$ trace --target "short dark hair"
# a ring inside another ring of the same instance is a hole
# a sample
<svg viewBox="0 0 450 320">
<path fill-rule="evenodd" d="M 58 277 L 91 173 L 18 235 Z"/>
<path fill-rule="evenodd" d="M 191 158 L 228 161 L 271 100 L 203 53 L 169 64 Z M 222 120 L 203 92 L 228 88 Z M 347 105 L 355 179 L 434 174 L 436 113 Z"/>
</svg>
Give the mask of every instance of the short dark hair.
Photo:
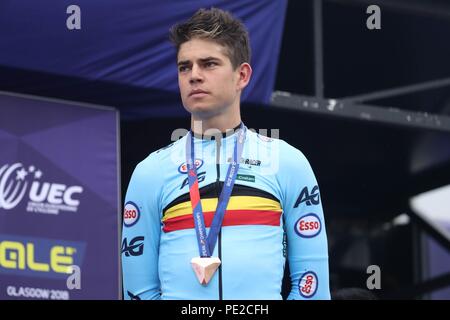
<svg viewBox="0 0 450 320">
<path fill-rule="evenodd" d="M 212 40 L 225 47 L 227 56 L 229 57 L 233 67 L 235 69 L 244 62 L 250 63 L 251 53 L 250 43 L 247 29 L 242 22 L 234 17 L 228 12 L 217 8 L 205 9 L 201 8 L 193 16 L 186 21 L 175 25 L 171 28 L 169 37 L 176 47 L 177 53 L 178 54 L 180 47 L 183 43 L 195 38 Z"/>
</svg>

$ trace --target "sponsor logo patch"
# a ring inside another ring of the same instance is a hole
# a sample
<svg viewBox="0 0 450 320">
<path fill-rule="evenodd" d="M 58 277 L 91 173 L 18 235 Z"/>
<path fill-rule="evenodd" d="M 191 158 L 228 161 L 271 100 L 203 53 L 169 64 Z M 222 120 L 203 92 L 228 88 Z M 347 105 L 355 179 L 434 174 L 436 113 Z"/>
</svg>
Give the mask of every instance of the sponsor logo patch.
<svg viewBox="0 0 450 320">
<path fill-rule="evenodd" d="M 316 236 L 320 233 L 322 225 L 320 218 L 315 214 L 313 213 L 309 213 L 299 218 L 295 225 L 295 232 L 300 236 L 304 238 L 311 238 Z"/>
<path fill-rule="evenodd" d="M 125 227 L 130 227 L 136 224 L 138 221 L 140 217 L 140 212 L 137 205 L 134 203 L 130 201 L 129 201 L 125 204 L 124 211 L 124 219 L 123 219 Z"/>
<path fill-rule="evenodd" d="M 144 236 L 138 236 L 134 238 L 128 243 L 127 238 L 124 238 L 122 244 L 122 248 L 121 252 L 127 257 L 132 256 L 139 256 L 143 254 L 144 250 Z"/>
<path fill-rule="evenodd" d="M 236 180 L 239 180 L 249 182 L 255 182 L 255 176 L 251 175 L 249 175 L 237 174 Z"/>
<path fill-rule="evenodd" d="M 316 274 L 312 271 L 307 271 L 300 277 L 299 284 L 299 292 L 302 297 L 306 298 L 310 298 L 314 296 L 316 294 L 318 286 L 318 278 Z"/>
<path fill-rule="evenodd" d="M 187 171 L 187 166 L 186 162 L 184 162 L 178 167 L 178 171 L 182 174 L 186 174 L 188 170 Z M 199 159 L 195 159 L 195 164 L 197 171 L 203 164 L 203 160 Z"/>
</svg>

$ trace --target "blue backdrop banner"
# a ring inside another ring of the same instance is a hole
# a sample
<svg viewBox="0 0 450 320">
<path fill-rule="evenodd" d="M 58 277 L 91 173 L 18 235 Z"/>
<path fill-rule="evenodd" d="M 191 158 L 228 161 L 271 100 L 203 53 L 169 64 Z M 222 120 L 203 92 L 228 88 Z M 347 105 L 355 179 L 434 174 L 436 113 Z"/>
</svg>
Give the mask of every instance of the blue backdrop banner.
<svg viewBox="0 0 450 320">
<path fill-rule="evenodd" d="M 241 0 L 237 1 L 209 0 L 190 1 L 180 0 L 134 0 L 130 1 L 116 0 L 89 0 L 67 1 L 42 0 L 37 3 L 30 0 L 0 1 L 0 66 L 50 75 L 66 76 L 65 81 L 52 82 L 45 76 L 38 87 L 28 80 L 8 78 L 12 91 L 26 88 L 35 94 L 46 96 L 48 92 L 69 90 L 74 85 L 69 78 L 119 86 L 124 93 L 115 99 L 123 100 L 126 92 L 126 101 L 120 105 L 134 108 L 139 113 L 144 109 L 161 108 L 160 104 L 148 102 L 145 93 L 138 90 L 151 89 L 171 93 L 178 93 L 176 53 L 168 38 L 169 30 L 172 25 L 187 19 L 200 8 L 216 7 L 230 11 L 248 27 L 251 42 L 253 74 L 251 82 L 243 93 L 243 101 L 259 103 L 269 103 L 274 86 L 283 29 L 287 0 Z M 82 92 L 70 99 L 80 101 L 101 101 L 104 89 L 95 89 L 86 93 Z M 184 115 L 182 105 L 177 101 L 178 105 L 170 104 L 159 110 L 154 110 L 153 116 L 166 116 L 169 108 L 171 116 Z M 117 106 L 121 101 L 112 101 L 109 105 Z M 91 90 L 92 83 L 81 90 Z"/>
<path fill-rule="evenodd" d="M 119 264 L 119 204 L 118 113 L 115 109 L 103 107 L 82 105 L 63 101 L 37 99 L 29 96 L 16 96 L 0 92 L 0 299 L 116 299 L 120 297 Z"/>
</svg>

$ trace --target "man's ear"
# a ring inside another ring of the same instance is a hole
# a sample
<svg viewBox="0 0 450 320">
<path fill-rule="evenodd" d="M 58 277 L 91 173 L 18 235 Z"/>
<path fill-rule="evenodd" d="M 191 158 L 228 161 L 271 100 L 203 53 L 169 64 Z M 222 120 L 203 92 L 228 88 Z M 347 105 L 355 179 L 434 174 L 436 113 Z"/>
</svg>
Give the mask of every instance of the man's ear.
<svg viewBox="0 0 450 320">
<path fill-rule="evenodd" d="M 249 63 L 242 63 L 238 68 L 238 76 L 239 76 L 237 85 L 240 90 L 243 90 L 248 84 L 250 80 L 252 73 L 252 69 Z"/>
</svg>

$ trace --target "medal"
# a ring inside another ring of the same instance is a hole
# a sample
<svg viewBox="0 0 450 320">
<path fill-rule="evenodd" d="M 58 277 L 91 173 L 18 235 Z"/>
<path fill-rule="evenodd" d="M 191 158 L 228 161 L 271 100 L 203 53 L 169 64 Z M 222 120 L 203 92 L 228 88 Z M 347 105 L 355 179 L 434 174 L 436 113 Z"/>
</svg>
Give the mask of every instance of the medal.
<svg viewBox="0 0 450 320">
<path fill-rule="evenodd" d="M 242 123 L 236 134 L 234 147 L 233 160 L 228 168 L 227 175 L 221 192 L 219 198 L 218 203 L 208 235 L 207 235 L 201 203 L 197 174 L 195 163 L 194 144 L 194 138 L 192 132 L 190 131 L 186 141 L 186 160 L 188 172 L 188 176 L 190 199 L 194 217 L 194 221 L 200 256 L 192 259 L 191 264 L 200 284 L 205 285 L 208 283 L 221 263 L 219 257 L 212 257 L 222 223 L 226 208 L 230 198 L 239 167 L 239 163 L 238 159 L 241 159 L 246 132 L 246 128 Z"/>
<path fill-rule="evenodd" d="M 200 283 L 200 284 L 204 285 L 208 284 L 208 283 L 221 263 L 220 259 L 217 257 L 196 257 L 191 259 L 191 264 L 193 269 Z"/>
</svg>

